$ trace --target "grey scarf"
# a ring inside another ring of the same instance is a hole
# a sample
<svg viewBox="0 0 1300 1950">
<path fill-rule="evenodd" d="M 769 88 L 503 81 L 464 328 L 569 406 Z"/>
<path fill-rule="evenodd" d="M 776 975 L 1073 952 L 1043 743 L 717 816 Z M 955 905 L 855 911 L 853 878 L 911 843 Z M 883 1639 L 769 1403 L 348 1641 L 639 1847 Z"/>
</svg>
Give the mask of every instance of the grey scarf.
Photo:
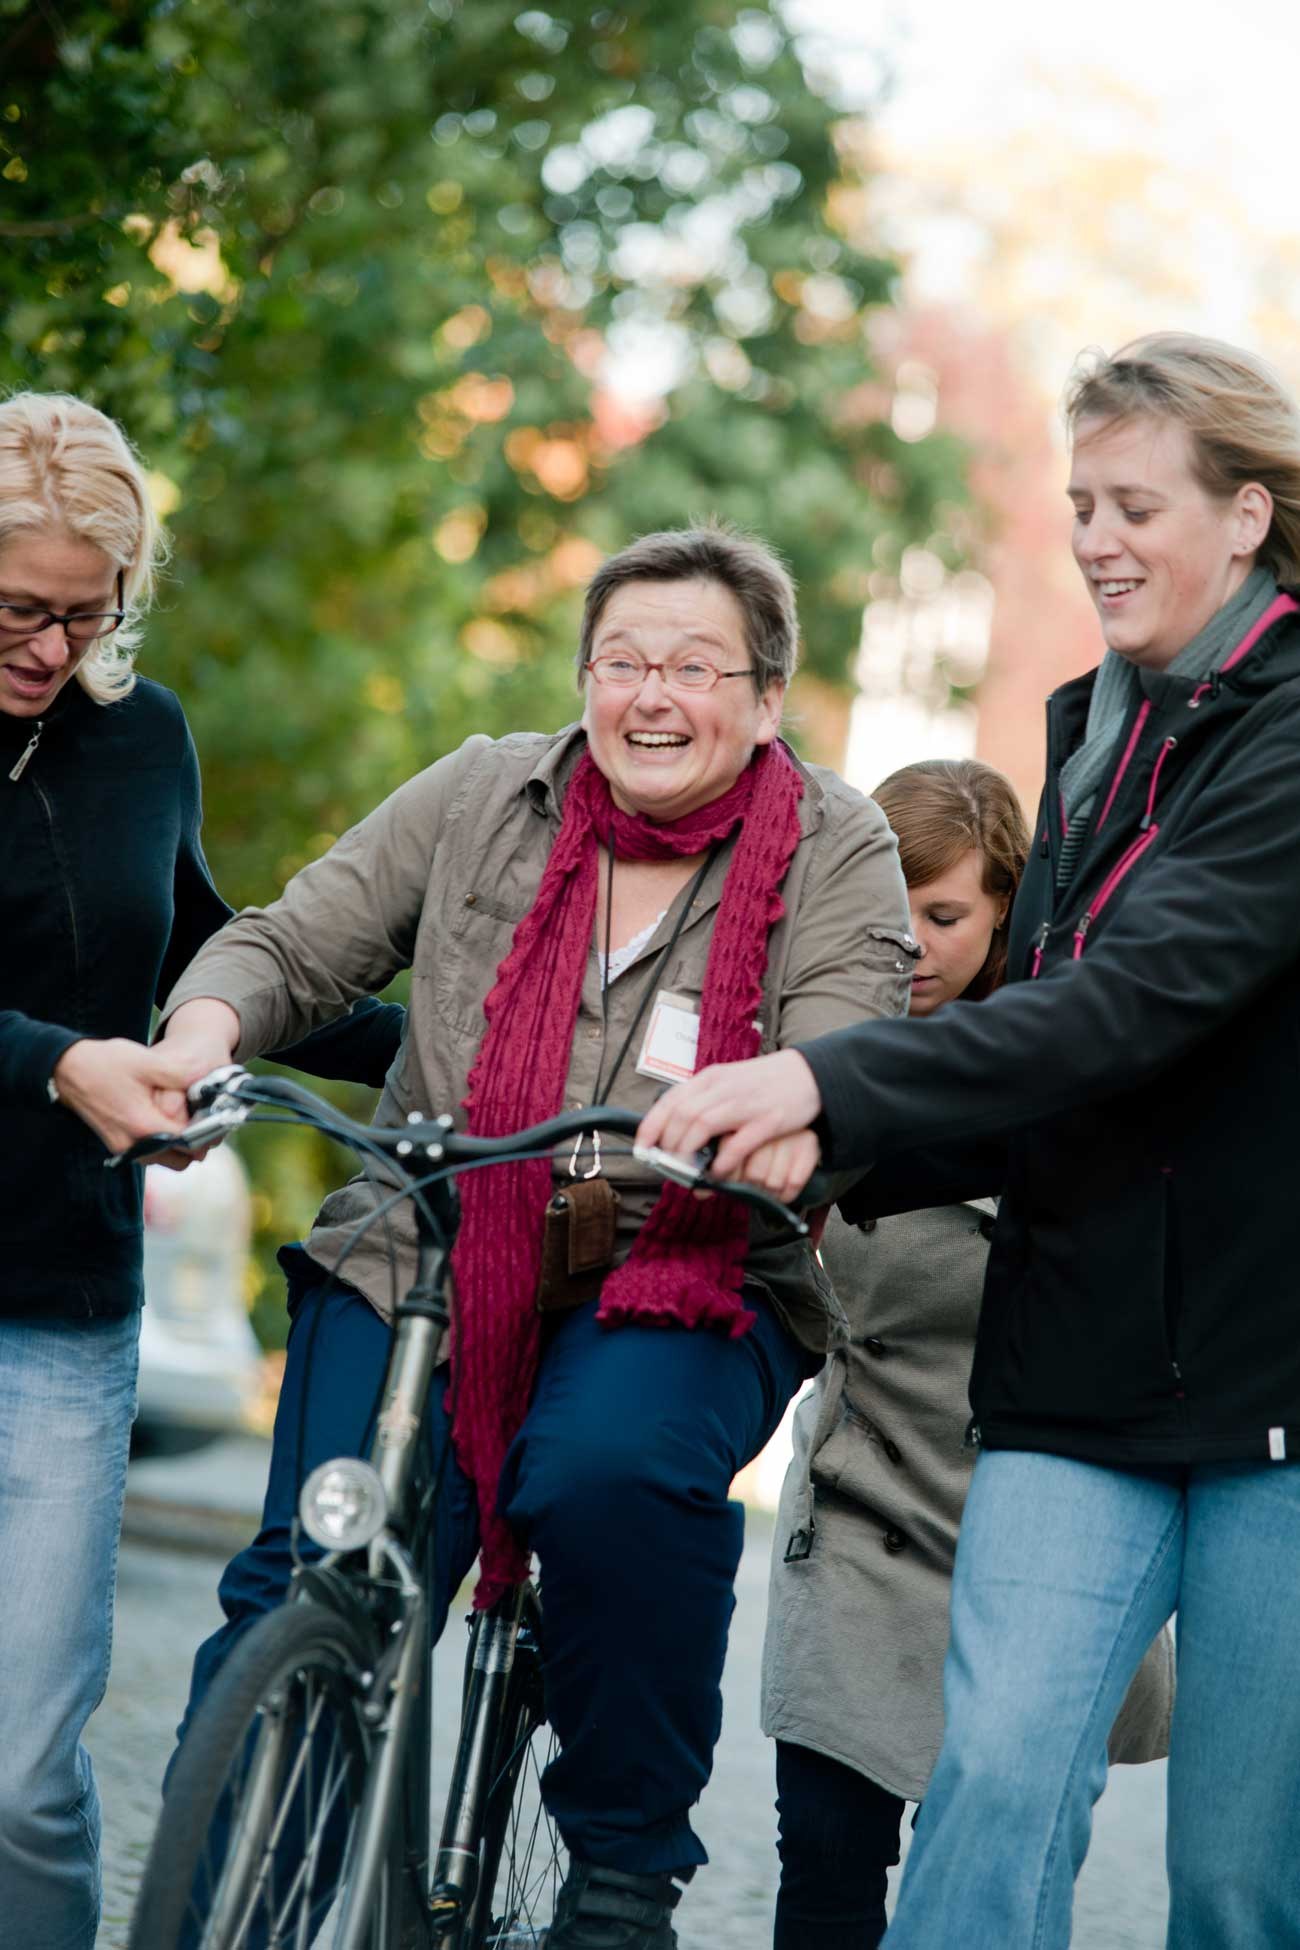
<svg viewBox="0 0 1300 1950">
<path fill-rule="evenodd" d="M 1105 651 L 1091 697 L 1084 741 L 1061 768 L 1060 783 L 1067 833 L 1057 873 L 1057 887 L 1066 885 L 1071 877 L 1098 791 L 1115 763 L 1121 731 L 1142 691 L 1142 671 L 1115 651 Z M 1270 570 L 1257 566 L 1239 589 L 1160 673 L 1195 678 L 1207 677 L 1235 647 L 1272 602 L 1279 591 Z"/>
</svg>

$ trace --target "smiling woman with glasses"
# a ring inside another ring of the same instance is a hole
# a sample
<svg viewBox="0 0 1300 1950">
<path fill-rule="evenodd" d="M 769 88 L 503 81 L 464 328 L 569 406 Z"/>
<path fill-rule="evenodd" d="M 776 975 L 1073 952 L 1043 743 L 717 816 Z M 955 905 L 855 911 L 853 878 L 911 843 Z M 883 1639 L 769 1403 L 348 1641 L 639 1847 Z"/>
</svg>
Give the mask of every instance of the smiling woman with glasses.
<svg viewBox="0 0 1300 1950">
<path fill-rule="evenodd" d="M 420 1107 L 467 1105 L 470 1131 L 502 1134 L 569 1104 L 650 1105 L 668 1081 L 730 1053 L 780 1048 L 817 1029 L 903 1010 L 911 967 L 905 891 L 884 815 L 826 771 L 802 764 L 777 737 L 798 637 L 793 587 L 778 559 L 758 541 L 711 527 L 645 536 L 604 564 L 588 589 L 576 662 L 583 720 L 559 733 L 473 739 L 408 783 L 293 882 L 274 906 L 236 921 L 180 980 L 156 1060 L 159 1085 L 178 1084 L 336 1012 L 356 990 L 410 965 L 412 1003 L 406 1043 L 378 1115 L 396 1122 Z M 711 1768 L 742 1523 L 728 1489 L 835 1335 L 835 1302 L 807 1246 L 772 1242 L 723 1207 L 661 1186 L 628 1152 L 578 1154 L 466 1176 L 455 1272 L 454 1418 L 431 1415 L 435 1443 L 451 1439 L 457 1532 L 442 1563 L 452 1591 L 482 1545 L 481 1604 L 521 1577 L 536 1550 L 546 1587 L 547 1708 L 562 1748 L 543 1789 L 572 1857 L 547 1950 L 670 1950 L 676 1887 L 705 1858 L 689 1816 Z M 367 1235 L 347 1259 L 347 1283 L 329 1276 L 377 1194 L 360 1181 L 331 1196 L 290 1272 L 295 1307 L 264 1531 L 221 1580 L 228 1625 L 198 1653 L 195 1701 L 243 1630 L 287 1590 L 299 1428 L 322 1457 L 360 1451 L 368 1408 L 388 1356 L 391 1265 L 382 1239 Z M 402 1213 L 392 1213 L 403 1286 L 416 1246 Z"/>
<path fill-rule="evenodd" d="M 142 466 L 116 424 L 87 403 L 67 396 L 24 393 L 0 402 L 0 934 L 0 1232 L 6 1259 L 0 1290 L 0 1720 L 6 1748 L 0 1775 L 0 1919 L 0 1934 L 38 1950 L 92 1944 L 97 1926 L 99 1801 L 80 1734 L 107 1681 L 115 1561 L 135 1391 L 141 1281 L 140 1173 L 105 1172 L 101 1139 L 72 1116 L 104 1062 L 148 1036 L 151 1009 L 192 954 L 231 912 L 212 884 L 201 847 L 198 763 L 178 699 L 132 669 L 161 544 Z M 401 1013 L 373 1010 L 326 1038 L 345 1047 L 293 1056 L 319 1072 L 379 1081 L 398 1040 Z"/>
</svg>

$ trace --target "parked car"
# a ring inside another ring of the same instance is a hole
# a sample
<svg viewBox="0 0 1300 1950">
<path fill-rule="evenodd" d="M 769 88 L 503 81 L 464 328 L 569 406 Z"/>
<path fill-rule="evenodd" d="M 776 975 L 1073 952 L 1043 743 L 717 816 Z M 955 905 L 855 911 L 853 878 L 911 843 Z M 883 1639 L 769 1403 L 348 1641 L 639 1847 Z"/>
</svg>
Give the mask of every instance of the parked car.
<svg viewBox="0 0 1300 1950">
<path fill-rule="evenodd" d="M 230 1146 L 221 1146 L 181 1173 L 156 1165 L 146 1168 L 144 1195 L 144 1307 L 140 1347 L 139 1408 L 134 1441 L 135 1453 L 173 1453 L 199 1446 L 219 1436 L 248 1429 L 259 1386 L 262 1357 L 244 1304 L 252 1214 L 248 1182 L 242 1164 Z"/>
</svg>

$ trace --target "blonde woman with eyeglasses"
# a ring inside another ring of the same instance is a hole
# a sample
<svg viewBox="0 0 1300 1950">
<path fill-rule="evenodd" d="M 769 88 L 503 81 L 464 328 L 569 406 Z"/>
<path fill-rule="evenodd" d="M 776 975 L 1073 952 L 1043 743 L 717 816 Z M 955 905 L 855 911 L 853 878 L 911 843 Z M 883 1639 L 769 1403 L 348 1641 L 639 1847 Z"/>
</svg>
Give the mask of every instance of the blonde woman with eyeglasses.
<svg viewBox="0 0 1300 1950">
<path fill-rule="evenodd" d="M 0 1730 L 0 1935 L 27 1950 L 92 1950 L 99 1912 L 99 1799 L 81 1733 L 107 1682 L 116 1555 L 135 1390 L 141 1283 L 141 1174 L 103 1171 L 104 1143 L 77 1117 L 98 1077 L 140 1052 L 153 1008 L 190 957 L 231 912 L 214 887 L 200 845 L 199 771 L 179 701 L 132 667 L 161 549 L 142 464 L 113 420 L 75 397 L 25 393 L 0 402 L 0 925 L 0 1241 Z M 359 1020 L 291 1059 L 321 1073 L 379 1082 L 396 1045 L 402 1012 L 364 1009 Z M 148 1101 L 128 1079 L 127 1101 Z"/>
</svg>

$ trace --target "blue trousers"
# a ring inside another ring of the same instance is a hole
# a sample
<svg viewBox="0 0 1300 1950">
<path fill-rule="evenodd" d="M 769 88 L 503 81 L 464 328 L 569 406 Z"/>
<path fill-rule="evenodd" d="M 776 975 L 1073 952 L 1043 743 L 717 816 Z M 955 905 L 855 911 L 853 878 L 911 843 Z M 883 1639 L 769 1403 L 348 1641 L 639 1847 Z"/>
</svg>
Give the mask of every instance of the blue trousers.
<svg viewBox="0 0 1300 1950">
<path fill-rule="evenodd" d="M 1108 1731 L 1143 1653 L 1165 1620 L 1177 1609 L 1177 1684 L 1168 1769 L 1169 1950 L 1277 1950 L 1300 1941 L 1300 1469 L 1293 1464 L 1241 1463 L 1129 1472 L 1037 1453 L 994 1451 L 980 1454 L 963 1517 L 953 1586 L 951 1643 L 944 1674 L 945 1738 L 919 1817 L 886 1950 L 927 1950 L 959 1942 L 965 1950 L 1062 1950 L 1070 1941 L 1073 1884 L 1088 1848 L 1092 1808 L 1106 1781 Z"/>
<path fill-rule="evenodd" d="M 584 1859 L 639 1873 L 685 1868 L 707 1859 L 688 1817 L 709 1776 L 721 1722 L 721 1678 L 743 1534 L 743 1512 L 727 1498 L 732 1477 L 765 1443 L 816 1358 L 794 1342 L 765 1303 L 746 1293 L 759 1318 L 750 1333 L 734 1342 L 714 1333 L 628 1326 L 609 1332 L 595 1325 L 595 1304 L 556 1317 L 544 1347 L 532 1404 L 503 1470 L 499 1508 L 540 1557 L 545 1592 L 547 1705 L 561 1748 L 544 1781 L 545 1800 L 570 1851 Z M 283 1599 L 290 1578 L 289 1531 L 302 1475 L 330 1456 L 361 1451 L 389 1351 L 391 1331 L 356 1291 L 321 1281 L 303 1290 L 304 1255 L 290 1264 L 293 1316 L 262 1527 L 253 1543 L 228 1565 L 218 1592 L 227 1622 L 197 1653 L 187 1721 L 240 1632 Z M 469 1482 L 448 1455 L 435 1524 L 435 1629 L 478 1550 L 477 1518 Z M 440 1375 L 428 1421 L 435 1468 L 449 1441 Z"/>
<path fill-rule="evenodd" d="M 139 1312 L 122 1317 L 100 1320 L 10 1318 L 0 1321 L 0 1798 L 0 1942 L 32 1950 L 93 1950 L 100 1912 L 100 1804 L 90 1761 L 80 1736 L 103 1694 L 109 1671 L 115 1580 L 130 1431 L 135 1414 Z"/>
<path fill-rule="evenodd" d="M 780 1870 L 772 1950 L 874 1950 L 885 1934 L 888 1870 L 900 1860 L 900 1833 L 907 1802 L 844 1763 L 795 1743 L 779 1740 L 775 1743 Z"/>
</svg>

